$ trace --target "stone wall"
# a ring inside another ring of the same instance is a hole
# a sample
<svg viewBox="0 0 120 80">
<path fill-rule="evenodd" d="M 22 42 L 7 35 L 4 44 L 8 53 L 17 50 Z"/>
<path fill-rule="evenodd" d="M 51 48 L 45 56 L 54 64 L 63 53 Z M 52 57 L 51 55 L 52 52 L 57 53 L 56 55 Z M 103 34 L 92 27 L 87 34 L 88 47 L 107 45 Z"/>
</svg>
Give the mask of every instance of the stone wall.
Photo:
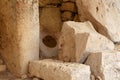
<svg viewBox="0 0 120 80">
<path fill-rule="evenodd" d="M 59 80 L 63 79 L 68 80 L 97 80 L 120 80 L 120 58 L 119 60 L 120 54 L 120 48 L 118 45 L 115 50 L 115 45 L 120 43 L 120 7 L 120 1 L 116 0 L 39 0 L 39 6 L 37 0 L 5 0 L 0 2 L 0 53 L 6 64 L 0 64 L 0 71 L 5 71 L 7 66 L 10 71 L 11 72 L 18 76 L 22 76 L 22 78 L 26 78 L 28 76 L 33 78 L 35 77 L 42 78 L 45 80 Z M 26 75 L 29 71 L 30 75 Z M 48 60 L 42 60 L 47 59 Z"/>
<path fill-rule="evenodd" d="M 68 20 L 73 21 L 78 21 L 76 22 L 80 21 L 78 17 L 77 7 L 75 1 L 76 0 L 39 0 L 39 5 L 40 9 L 42 9 L 46 7 L 49 8 L 56 8 L 54 7 L 59 8 L 59 10 L 61 14 L 62 15 L 60 15 L 63 22 L 66 21 L 70 21 Z"/>
</svg>

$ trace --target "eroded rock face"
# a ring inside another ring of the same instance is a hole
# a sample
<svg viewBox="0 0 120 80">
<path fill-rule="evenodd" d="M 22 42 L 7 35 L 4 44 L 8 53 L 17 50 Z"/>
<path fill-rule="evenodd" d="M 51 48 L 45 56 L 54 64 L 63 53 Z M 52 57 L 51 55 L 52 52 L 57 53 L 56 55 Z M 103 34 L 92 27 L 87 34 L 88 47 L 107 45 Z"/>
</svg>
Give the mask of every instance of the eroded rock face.
<svg viewBox="0 0 120 80">
<path fill-rule="evenodd" d="M 59 59 L 65 61 L 69 61 L 84 62 L 84 61 L 90 52 L 95 52 L 99 51 L 112 50 L 114 49 L 114 44 L 108 39 L 95 31 L 95 30 L 90 22 L 85 22 L 81 23 L 69 21 L 63 24 L 63 27 L 61 32 L 61 36 L 59 40 L 59 47 L 60 51 L 59 55 Z"/>
<path fill-rule="evenodd" d="M 0 1 L 0 39 L 0 52 L 5 62 L 6 63 L 9 70 L 16 75 L 19 76 L 23 74 L 27 73 L 28 63 L 31 60 L 39 59 L 39 19 L 38 8 L 38 4 L 37 0 L 3 0 L 5 1 Z"/>
<path fill-rule="evenodd" d="M 90 1 L 86 0 L 76 0 L 77 8 L 78 6 L 78 11 L 80 15 L 80 20 L 83 21 L 90 20 L 94 26 L 97 31 L 102 34 L 106 36 L 114 42 L 120 42 L 120 4 L 119 6 L 120 2 L 119 0 L 88 0 Z"/>
<path fill-rule="evenodd" d="M 46 60 L 41 60 L 39 61 L 34 61 L 30 62 L 29 67 L 29 71 L 32 76 L 35 76 L 41 78 L 45 80 L 90 80 L 90 76 L 91 72 L 90 71 L 90 67 L 82 64 L 72 63 L 64 63 L 60 61 Z"/>
<path fill-rule="evenodd" d="M 92 53 L 89 55 L 87 60 L 85 64 L 90 65 L 92 73 L 93 74 L 96 76 L 100 76 L 102 79 L 103 80 L 120 80 L 120 52 L 114 51 L 109 51 L 105 52 L 102 52 Z"/>
</svg>

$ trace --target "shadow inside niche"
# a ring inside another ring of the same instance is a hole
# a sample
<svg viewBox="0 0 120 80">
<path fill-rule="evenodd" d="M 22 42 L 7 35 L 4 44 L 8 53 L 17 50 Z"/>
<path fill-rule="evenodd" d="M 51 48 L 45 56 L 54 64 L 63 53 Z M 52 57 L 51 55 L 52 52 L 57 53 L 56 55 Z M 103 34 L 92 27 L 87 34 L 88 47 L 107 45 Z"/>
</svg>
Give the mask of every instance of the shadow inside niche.
<svg viewBox="0 0 120 80">
<path fill-rule="evenodd" d="M 49 35 L 45 36 L 42 40 L 44 44 L 48 47 L 52 48 L 56 47 L 57 43 L 57 42 L 54 37 L 53 37 Z"/>
</svg>

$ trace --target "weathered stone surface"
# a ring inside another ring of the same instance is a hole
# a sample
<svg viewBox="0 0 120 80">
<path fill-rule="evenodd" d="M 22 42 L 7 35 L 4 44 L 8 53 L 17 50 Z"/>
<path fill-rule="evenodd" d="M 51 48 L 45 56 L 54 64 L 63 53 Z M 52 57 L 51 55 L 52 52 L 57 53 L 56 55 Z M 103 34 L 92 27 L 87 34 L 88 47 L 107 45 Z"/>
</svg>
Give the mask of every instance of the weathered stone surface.
<svg viewBox="0 0 120 80">
<path fill-rule="evenodd" d="M 60 0 L 39 0 L 39 5 L 40 7 L 44 7 L 48 4 L 60 4 Z"/>
<path fill-rule="evenodd" d="M 21 76 L 21 79 L 23 80 L 28 78 L 29 77 L 25 74 Z"/>
<path fill-rule="evenodd" d="M 92 80 L 96 80 L 94 75 L 91 75 L 90 78 Z"/>
<path fill-rule="evenodd" d="M 74 3 L 70 2 L 65 2 L 67 3 L 62 3 L 61 8 L 62 11 L 67 11 L 76 12 L 76 8 Z"/>
<path fill-rule="evenodd" d="M 0 0 L 0 50 L 1 56 L 2 56 L 4 60 L 7 65 L 8 69 L 13 73 L 18 76 L 23 74 L 27 73 L 28 62 L 32 60 L 39 59 L 39 19 L 38 8 L 38 4 L 37 0 L 6 0 L 2 1 Z"/>
<path fill-rule="evenodd" d="M 61 0 L 64 2 L 70 1 L 71 2 L 75 2 L 75 0 Z"/>
<path fill-rule="evenodd" d="M 44 31 L 41 31 L 40 34 L 40 55 L 41 59 L 44 58 L 52 58 L 57 56 L 58 54 L 58 40 L 55 36 L 51 35 L 48 33 Z"/>
<path fill-rule="evenodd" d="M 75 14 L 73 21 L 78 22 L 80 22 L 79 17 L 79 15 L 77 14 Z"/>
<path fill-rule="evenodd" d="M 2 59 L 0 59 L 0 65 L 2 65 L 4 63 Z"/>
<path fill-rule="evenodd" d="M 72 63 L 64 63 L 60 61 L 46 60 L 43 60 L 39 61 L 34 61 L 30 62 L 29 67 L 30 74 L 37 77 L 41 78 L 45 80 L 90 80 L 90 72 L 91 74 L 90 69 L 90 67 L 82 64 Z"/>
<path fill-rule="evenodd" d="M 113 50 L 114 48 L 114 44 L 109 40 L 105 37 L 95 31 L 95 30 L 90 22 L 85 22 L 81 23 L 77 22 L 69 21 L 63 24 L 63 27 L 61 32 L 61 36 L 59 40 L 59 50 L 60 48 L 59 58 L 60 60 L 69 61 L 83 62 L 86 58 L 88 56 L 89 52 L 94 52 L 108 50 Z"/>
<path fill-rule="evenodd" d="M 112 41 L 116 42 L 120 42 L 120 25 L 119 27 L 120 23 L 120 1 L 118 0 L 76 0 L 77 8 L 78 6 L 78 11 L 80 15 L 80 18 L 81 20 L 86 19 L 91 21 L 98 32 L 106 36 L 112 40 Z"/>
<path fill-rule="evenodd" d="M 60 12 L 59 8 L 43 8 L 40 13 L 41 13 L 40 16 L 40 20 L 41 30 L 43 30 L 50 33 L 51 34 L 55 34 L 59 32 L 60 32 L 62 24 Z"/>
<path fill-rule="evenodd" d="M 85 64 L 92 66 L 91 67 L 92 74 L 96 75 L 94 76 L 99 76 L 103 79 L 100 80 L 120 80 L 120 52 L 113 51 L 109 51 L 107 52 L 102 52 L 92 53 L 89 55 L 87 60 Z"/>
<path fill-rule="evenodd" d="M 40 80 L 42 79 L 36 78 L 31 79 L 34 80 Z"/>
<path fill-rule="evenodd" d="M 66 11 L 62 13 L 61 16 L 63 21 L 66 21 L 74 19 L 73 18 L 73 13 L 69 11 Z"/>
<path fill-rule="evenodd" d="M 115 44 L 115 49 L 116 51 L 120 51 L 120 44 Z"/>
<path fill-rule="evenodd" d="M 6 65 L 0 65 L 0 72 L 6 71 Z"/>
</svg>

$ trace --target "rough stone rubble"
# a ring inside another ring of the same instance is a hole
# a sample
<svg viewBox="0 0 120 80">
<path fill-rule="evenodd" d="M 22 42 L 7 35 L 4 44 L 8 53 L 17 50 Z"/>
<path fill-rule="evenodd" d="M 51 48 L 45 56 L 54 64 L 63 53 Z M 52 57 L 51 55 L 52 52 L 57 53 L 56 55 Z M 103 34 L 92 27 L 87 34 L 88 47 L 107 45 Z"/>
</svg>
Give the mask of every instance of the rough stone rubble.
<svg viewBox="0 0 120 80">
<path fill-rule="evenodd" d="M 0 55 L 3 57 L 0 57 L 0 80 L 40 80 L 120 80 L 120 45 L 119 47 L 120 39 L 120 8 L 119 10 L 120 4 L 120 0 L 39 0 L 39 8 L 37 0 L 1 0 L 0 3 Z M 8 73 L 8 70 L 13 73 L 16 77 Z M 2 75 L 7 74 L 5 77 Z"/>
</svg>

